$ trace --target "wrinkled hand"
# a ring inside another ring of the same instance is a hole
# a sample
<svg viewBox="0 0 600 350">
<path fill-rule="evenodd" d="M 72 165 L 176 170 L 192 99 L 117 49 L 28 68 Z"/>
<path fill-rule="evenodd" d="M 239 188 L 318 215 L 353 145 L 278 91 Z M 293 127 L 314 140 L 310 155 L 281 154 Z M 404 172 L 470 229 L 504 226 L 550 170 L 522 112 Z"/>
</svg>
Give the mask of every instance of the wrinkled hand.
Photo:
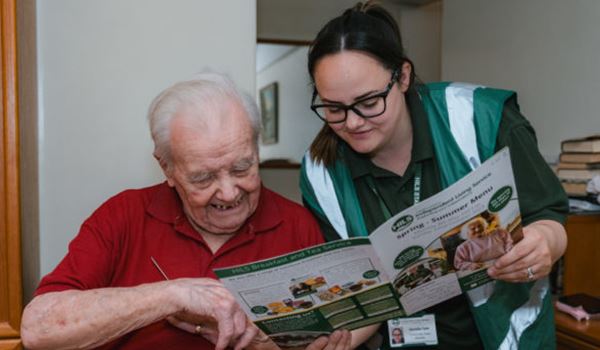
<svg viewBox="0 0 600 350">
<path fill-rule="evenodd" d="M 553 262 L 557 260 L 562 254 L 566 245 L 566 237 L 564 230 L 560 224 L 555 222 L 550 223 L 546 220 L 533 223 L 523 228 L 523 239 L 513 246 L 511 250 L 495 261 L 494 265 L 488 269 L 488 273 L 492 278 L 512 282 L 527 282 L 536 280 L 546 276 L 550 273 Z M 532 272 L 530 276 L 528 269 Z"/>
<path fill-rule="evenodd" d="M 327 336 L 323 336 L 318 338 L 313 342 L 306 347 L 306 350 L 345 350 L 350 349 L 351 339 L 351 335 L 350 331 L 346 330 L 335 330 L 331 335 Z"/>
<path fill-rule="evenodd" d="M 179 312 L 167 318 L 170 323 L 183 330 L 201 335 L 214 344 L 216 350 L 222 350 L 229 346 L 237 350 L 245 348 L 258 335 L 258 330 L 254 324 L 248 320 L 244 312 L 240 307 L 233 296 L 219 281 L 207 278 L 200 278 L 194 279 L 186 278 L 171 281 L 176 291 L 175 296 L 180 307 Z"/>
</svg>

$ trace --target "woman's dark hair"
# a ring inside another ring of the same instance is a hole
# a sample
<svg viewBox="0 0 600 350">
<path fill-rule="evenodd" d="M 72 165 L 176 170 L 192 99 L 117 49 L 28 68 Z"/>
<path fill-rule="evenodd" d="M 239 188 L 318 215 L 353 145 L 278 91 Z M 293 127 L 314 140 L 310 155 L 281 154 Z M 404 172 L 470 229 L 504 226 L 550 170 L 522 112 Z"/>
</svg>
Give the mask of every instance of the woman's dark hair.
<svg viewBox="0 0 600 350">
<path fill-rule="evenodd" d="M 358 3 L 354 6 L 344 11 L 342 15 L 330 20 L 321 30 L 311 45 L 308 56 L 308 69 L 311 79 L 314 85 L 314 71 L 316 65 L 323 57 L 346 50 L 354 50 L 363 52 L 374 58 L 389 70 L 400 69 L 403 63 L 407 62 L 412 66 L 412 62 L 406 57 L 402 43 L 401 35 L 397 23 L 388 11 L 373 1 L 368 1 L 364 3 Z M 310 146 L 310 154 L 314 161 L 323 163 L 327 166 L 335 162 L 339 138 L 326 123 L 320 131 Z M 410 79 L 409 90 L 412 89 L 415 75 L 413 66 Z"/>
</svg>

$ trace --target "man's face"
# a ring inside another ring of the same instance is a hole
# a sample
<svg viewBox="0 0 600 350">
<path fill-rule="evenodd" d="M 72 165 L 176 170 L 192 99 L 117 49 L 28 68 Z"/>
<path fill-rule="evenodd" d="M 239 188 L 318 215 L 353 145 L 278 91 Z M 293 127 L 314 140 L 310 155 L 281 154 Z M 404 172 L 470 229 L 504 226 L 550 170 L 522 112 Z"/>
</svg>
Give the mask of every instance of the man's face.
<svg viewBox="0 0 600 350">
<path fill-rule="evenodd" d="M 182 108 L 176 115 L 171 124 L 171 145 L 172 163 L 168 169 L 164 169 L 169 185 L 175 188 L 182 201 L 185 213 L 195 229 L 203 233 L 218 235 L 235 234 L 254 212 L 258 204 L 260 191 L 260 180 L 258 172 L 258 155 L 253 139 L 251 126 L 242 107 L 235 103 L 223 103 L 222 106 L 210 108 L 207 113 L 217 113 L 203 121 L 193 118 L 198 109 L 191 107 Z"/>
</svg>

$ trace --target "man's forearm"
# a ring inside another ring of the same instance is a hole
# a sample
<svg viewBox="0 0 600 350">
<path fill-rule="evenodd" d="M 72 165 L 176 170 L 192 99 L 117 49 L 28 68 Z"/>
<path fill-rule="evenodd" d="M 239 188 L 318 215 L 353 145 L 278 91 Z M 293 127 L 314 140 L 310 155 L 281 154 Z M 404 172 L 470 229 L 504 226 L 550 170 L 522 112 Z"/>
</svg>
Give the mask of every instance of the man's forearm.
<svg viewBox="0 0 600 350">
<path fill-rule="evenodd" d="M 173 313 L 178 311 L 176 305 L 172 302 L 169 293 L 168 282 L 160 282 L 127 288 L 106 288 L 83 291 L 73 290 L 49 293 L 38 296 L 26 307 L 23 316 L 21 331 L 25 347 L 29 349 L 76 349 L 96 347 L 115 339 L 129 332 L 160 320 Z"/>
</svg>

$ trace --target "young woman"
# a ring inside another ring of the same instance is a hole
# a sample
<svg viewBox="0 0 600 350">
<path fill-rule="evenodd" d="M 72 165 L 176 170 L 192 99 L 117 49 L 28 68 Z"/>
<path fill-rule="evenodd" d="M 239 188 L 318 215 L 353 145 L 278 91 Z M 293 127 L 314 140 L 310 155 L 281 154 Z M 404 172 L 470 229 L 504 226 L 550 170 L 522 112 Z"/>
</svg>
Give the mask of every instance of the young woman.
<svg viewBox="0 0 600 350">
<path fill-rule="evenodd" d="M 503 147 L 509 146 L 524 227 L 524 238 L 487 270 L 496 280 L 494 293 L 483 300 L 469 299 L 463 294 L 425 311 L 434 315 L 439 349 L 520 348 L 539 348 L 554 347 L 553 321 L 547 277 L 553 264 L 563 253 L 566 246 L 566 236 L 563 226 L 568 209 L 566 197 L 558 181 L 539 153 L 535 134 L 529 122 L 520 114 L 515 92 L 454 83 L 421 84 L 416 80 L 414 64 L 405 56 L 398 26 L 386 10 L 369 2 L 349 9 L 326 24 L 318 34 L 309 51 L 308 68 L 314 87 L 312 109 L 325 123 L 303 161 L 301 184 L 304 202 L 318 218 L 328 240 L 367 235 L 394 214 L 436 193 L 457 180 Z M 353 342 L 362 338 L 353 334 Z"/>
</svg>

